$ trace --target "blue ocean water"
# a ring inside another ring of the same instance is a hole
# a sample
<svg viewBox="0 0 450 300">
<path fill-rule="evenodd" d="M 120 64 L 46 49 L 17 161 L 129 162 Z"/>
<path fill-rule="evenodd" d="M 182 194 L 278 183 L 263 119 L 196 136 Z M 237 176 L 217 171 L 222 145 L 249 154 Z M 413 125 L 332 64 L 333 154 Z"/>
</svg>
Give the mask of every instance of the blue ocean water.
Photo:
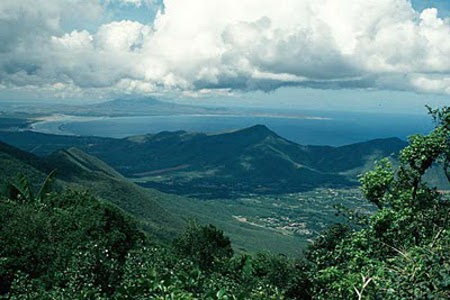
<svg viewBox="0 0 450 300">
<path fill-rule="evenodd" d="M 191 116 L 193 115 L 132 117 L 104 118 L 85 120 L 71 120 L 41 123 L 36 130 L 50 132 L 57 130 L 61 133 L 96 136 L 113 137 L 119 138 L 133 135 L 181 130 L 199 132 L 221 132 L 239 129 L 262 123 L 281 136 L 298 143 L 306 145 L 330 145 L 335 146 L 349 144 L 377 138 L 398 137 L 405 140 L 407 136 L 417 133 L 425 133 L 431 130 L 433 126 L 429 116 L 425 114 L 421 115 L 332 112 L 308 112 L 308 115 L 319 116 L 323 118 L 312 119 L 302 118 L 238 116 Z"/>
</svg>

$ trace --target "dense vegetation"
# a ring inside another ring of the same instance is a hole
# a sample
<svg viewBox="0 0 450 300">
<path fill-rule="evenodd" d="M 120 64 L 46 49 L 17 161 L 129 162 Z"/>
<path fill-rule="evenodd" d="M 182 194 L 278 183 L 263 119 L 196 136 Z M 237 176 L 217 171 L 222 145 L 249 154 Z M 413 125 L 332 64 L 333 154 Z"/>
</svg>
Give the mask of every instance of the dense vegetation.
<svg viewBox="0 0 450 300">
<path fill-rule="evenodd" d="M 365 174 L 361 179 L 362 189 L 367 199 L 378 207 L 378 212 L 368 217 L 357 218 L 360 228 L 352 228 L 339 225 L 332 228 L 316 241 L 307 254 L 310 265 L 310 293 L 316 299 L 450 299 L 450 201 L 435 188 L 428 186 L 423 180 L 423 176 L 429 168 L 443 167 L 446 174 L 449 179 L 450 147 L 450 107 L 439 110 L 430 111 L 436 123 L 434 131 L 427 135 L 415 135 L 410 137 L 408 146 L 400 153 L 400 165 L 395 172 L 387 160 L 381 161 L 375 169 Z"/>
<path fill-rule="evenodd" d="M 343 210 L 348 218 L 348 223 L 334 225 L 321 235 L 306 252 L 303 258 L 295 259 L 274 254 L 235 255 L 230 242 L 220 229 L 191 222 L 185 231 L 171 245 L 160 245 L 150 236 L 143 235 L 134 222 L 115 207 L 101 202 L 87 194 L 78 192 L 48 193 L 47 184 L 34 196 L 24 178 L 10 186 L 0 203 L 0 290 L 3 297 L 9 299 L 450 299 L 450 201 L 446 195 L 426 183 L 423 176 L 431 168 L 442 168 L 450 180 L 450 108 L 429 111 L 436 122 L 436 127 L 430 134 L 412 136 L 407 147 L 400 154 L 398 167 L 394 168 L 388 160 L 381 160 L 376 167 L 361 177 L 362 190 L 367 200 L 379 208 L 372 215 L 361 215 L 351 210 Z"/>
<path fill-rule="evenodd" d="M 1 200 L 0 221 L 0 297 L 7 299 L 212 299 L 269 299 L 281 293 L 265 279 L 265 273 L 258 277 L 252 276 L 251 259 L 245 256 L 234 257 L 230 241 L 221 231 L 212 226 L 201 226 L 194 222 L 190 223 L 184 234 L 174 241 L 172 246 L 159 245 L 139 231 L 134 221 L 124 215 L 119 209 L 99 201 L 85 193 L 70 191 L 62 193 L 46 193 L 46 185 L 35 197 L 25 179 L 21 179 L 9 187 L 5 197 Z"/>
</svg>

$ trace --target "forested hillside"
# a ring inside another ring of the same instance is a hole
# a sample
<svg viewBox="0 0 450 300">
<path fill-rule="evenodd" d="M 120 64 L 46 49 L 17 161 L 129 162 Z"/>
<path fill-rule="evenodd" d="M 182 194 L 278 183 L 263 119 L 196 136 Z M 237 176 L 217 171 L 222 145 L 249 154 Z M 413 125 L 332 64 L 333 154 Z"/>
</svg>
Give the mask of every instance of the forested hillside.
<svg viewBox="0 0 450 300">
<path fill-rule="evenodd" d="M 56 180 L 54 184 L 54 190 L 61 190 L 69 188 L 84 191 L 88 191 L 100 199 L 116 205 L 134 217 L 146 232 L 163 239 L 172 238 L 184 227 L 184 221 L 170 213 L 159 205 L 157 201 L 169 196 L 154 190 L 143 189 L 128 181 L 107 165 L 101 161 L 76 149 L 71 149 L 58 151 L 45 158 L 41 158 L 0 142 L 0 162 L 2 167 L 0 171 L 0 185 L 15 180 L 16 174 L 23 174 L 36 190 L 38 183 L 44 180 L 47 174 L 55 170 Z"/>
<path fill-rule="evenodd" d="M 388 156 L 394 159 L 400 150 L 406 146 L 406 142 L 395 138 L 374 140 L 340 147 L 316 146 L 307 146 L 294 143 L 279 136 L 262 124 L 232 132 L 214 134 L 190 133 L 183 131 L 158 133 L 121 139 L 48 135 L 30 132 L 0 132 L 0 139 L 23 150 L 42 156 L 47 156 L 59 150 L 75 147 L 104 161 L 124 176 L 131 178 L 138 184 L 170 193 L 192 196 L 199 198 L 228 198 L 247 193 L 269 194 L 305 191 L 320 187 L 349 187 L 358 185 L 358 175 L 372 168 L 375 160 Z"/>
<path fill-rule="evenodd" d="M 76 148 L 71 148 L 64 150 L 59 150 L 46 157 L 39 157 L 0 142 L 0 162 L 3 168 L 0 169 L 0 184 L 16 180 L 16 174 L 24 174 L 34 189 L 38 189 L 38 184 L 44 180 L 47 174 L 55 170 L 56 179 L 53 186 L 54 191 L 59 191 L 69 188 L 78 191 L 89 192 L 100 200 L 117 206 L 133 217 L 144 232 L 163 241 L 167 241 L 174 238 L 182 229 L 189 219 L 196 219 L 203 224 L 213 223 L 225 231 L 233 241 L 234 248 L 244 252 L 265 249 L 278 253 L 299 253 L 307 244 L 308 236 L 295 236 L 282 234 L 269 228 L 259 227 L 237 221 L 232 216 L 238 214 L 248 214 L 252 215 L 264 213 L 272 207 L 269 202 L 264 209 L 256 207 L 239 205 L 239 201 L 233 201 L 234 208 L 230 209 L 230 203 L 218 200 L 203 201 L 160 192 L 154 189 L 140 187 L 125 178 L 104 162 Z M 334 216 L 334 211 L 329 213 Z"/>
</svg>

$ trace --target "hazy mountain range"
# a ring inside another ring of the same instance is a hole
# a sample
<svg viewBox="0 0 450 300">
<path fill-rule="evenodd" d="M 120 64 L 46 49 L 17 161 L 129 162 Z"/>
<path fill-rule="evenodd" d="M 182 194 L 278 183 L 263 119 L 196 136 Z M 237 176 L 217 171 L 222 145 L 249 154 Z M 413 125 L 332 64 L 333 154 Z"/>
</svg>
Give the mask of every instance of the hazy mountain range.
<svg viewBox="0 0 450 300">
<path fill-rule="evenodd" d="M 20 116 L 47 116 L 53 114 L 63 114 L 81 116 L 106 116 L 110 117 L 125 116 L 148 116 L 163 115 L 186 114 L 225 114 L 229 110 L 225 108 L 219 108 L 205 107 L 190 105 L 179 104 L 165 101 L 161 101 L 151 97 L 133 98 L 126 98 L 126 97 L 98 103 L 82 104 L 46 103 L 42 103 L 34 104 L 33 102 L 23 103 L 3 103 L 3 107 L 0 111 L 0 115 L 20 114 Z"/>
<path fill-rule="evenodd" d="M 87 117 L 121 117 L 144 116 L 164 116 L 183 115 L 226 116 L 257 116 L 264 117 L 271 116 L 301 118 L 322 118 L 317 116 L 309 116 L 297 111 L 283 110 L 278 110 L 259 108 L 232 107 L 196 105 L 182 104 L 150 97 L 132 98 L 124 97 L 97 103 L 79 104 L 49 103 L 44 103 L 22 102 L 24 103 L 3 102 L 0 111 L 0 116 L 3 120 L 0 124 L 0 128 L 4 128 L 8 125 L 6 118 L 19 118 L 10 123 L 15 126 L 20 119 L 27 118 L 45 118 L 52 115 L 65 115 Z"/>
</svg>

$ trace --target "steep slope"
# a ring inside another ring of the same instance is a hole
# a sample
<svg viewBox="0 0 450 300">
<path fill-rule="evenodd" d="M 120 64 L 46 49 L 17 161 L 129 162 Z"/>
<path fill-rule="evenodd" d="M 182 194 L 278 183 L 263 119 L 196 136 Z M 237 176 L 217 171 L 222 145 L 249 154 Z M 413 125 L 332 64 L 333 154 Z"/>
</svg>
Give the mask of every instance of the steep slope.
<svg viewBox="0 0 450 300">
<path fill-rule="evenodd" d="M 397 138 L 388 138 L 384 139 L 377 139 L 365 142 L 338 147 L 308 146 L 306 150 L 314 156 L 315 166 L 320 170 L 328 170 L 328 172 L 344 172 L 348 174 L 359 174 L 367 170 L 367 163 L 370 163 L 377 159 L 390 156 L 394 157 L 398 154 L 400 150 L 407 146 L 407 142 L 404 141 Z"/>
<path fill-rule="evenodd" d="M 158 203 L 171 196 L 149 189 L 144 189 L 130 182 L 108 165 L 99 159 L 87 154 L 76 148 L 71 148 L 66 150 L 60 150 L 45 158 L 46 163 L 59 170 L 57 175 L 71 186 L 89 190 L 92 194 L 116 205 L 132 215 L 142 224 L 144 230 L 156 236 L 166 239 L 175 236 L 184 227 L 184 222 L 180 219 L 161 207 Z"/>
<path fill-rule="evenodd" d="M 45 174 L 48 168 L 45 163 L 43 163 L 41 159 L 34 155 L 18 149 L 4 143 L 0 142 L 0 185 L 4 184 L 13 180 L 16 175 L 20 173 L 26 175 L 33 182 L 41 182 L 45 179 L 46 175 Z"/>
<path fill-rule="evenodd" d="M 100 160 L 75 148 L 57 151 L 48 157 L 41 158 L 0 142 L 0 184 L 11 181 L 19 173 L 26 175 L 30 182 L 38 186 L 45 178 L 47 173 L 54 169 L 57 169 L 57 188 L 66 187 L 77 189 L 87 190 L 97 197 L 114 204 L 133 216 L 138 220 L 145 231 L 162 239 L 171 238 L 178 234 L 184 226 L 184 221 L 180 218 L 173 215 L 159 205 L 158 201 L 164 201 L 172 197 L 154 190 L 142 188 L 130 182 L 112 168 Z"/>
</svg>

